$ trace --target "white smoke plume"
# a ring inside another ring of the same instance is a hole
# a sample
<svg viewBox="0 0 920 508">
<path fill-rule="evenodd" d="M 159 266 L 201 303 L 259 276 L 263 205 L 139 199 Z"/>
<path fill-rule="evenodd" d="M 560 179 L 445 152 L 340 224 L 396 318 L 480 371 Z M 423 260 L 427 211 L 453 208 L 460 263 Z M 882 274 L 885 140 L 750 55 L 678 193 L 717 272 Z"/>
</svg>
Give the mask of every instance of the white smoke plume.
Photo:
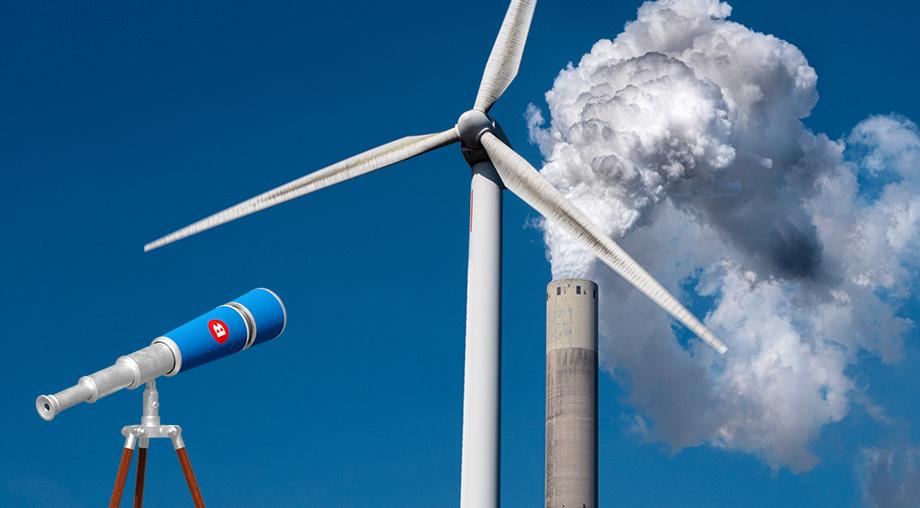
<svg viewBox="0 0 920 508">
<path fill-rule="evenodd" d="M 716 0 L 664 0 L 643 3 L 636 18 L 613 40 L 601 40 L 576 64 L 562 70 L 548 94 L 549 124 L 535 105 L 527 110 L 531 139 L 539 145 L 545 161 L 542 173 L 668 287 L 706 314 L 705 323 L 730 346 L 727 356 L 719 357 L 674 326 L 665 313 L 598 263 L 572 239 L 549 225 L 544 230 L 554 277 L 587 276 L 601 283 L 601 360 L 605 369 L 628 386 L 630 404 L 637 409 L 637 428 L 676 449 L 704 444 L 753 453 L 774 467 L 805 471 L 819 462 L 808 446 L 826 424 L 842 420 L 863 397 L 846 371 L 864 354 L 876 355 L 886 362 L 898 362 L 912 323 L 897 314 L 902 301 L 915 295 L 920 263 L 920 134 L 915 124 L 898 116 L 873 116 L 856 126 L 847 139 L 835 140 L 808 130 L 802 123 L 818 100 L 816 72 L 795 45 L 727 20 L 732 7 Z"/>
</svg>

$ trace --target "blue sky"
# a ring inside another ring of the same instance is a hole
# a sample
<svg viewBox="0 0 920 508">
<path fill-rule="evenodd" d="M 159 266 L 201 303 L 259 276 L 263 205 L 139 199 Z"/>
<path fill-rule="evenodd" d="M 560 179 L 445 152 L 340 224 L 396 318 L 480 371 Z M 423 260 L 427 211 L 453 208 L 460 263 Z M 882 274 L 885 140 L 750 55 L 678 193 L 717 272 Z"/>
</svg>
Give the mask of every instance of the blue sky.
<svg viewBox="0 0 920 508">
<path fill-rule="evenodd" d="M 34 396 L 60 389 L 191 318 L 258 285 L 277 290 L 289 307 L 289 328 L 274 342 L 160 383 L 163 422 L 181 424 L 205 498 L 212 506 L 451 506 L 458 498 L 469 170 L 454 149 L 439 151 L 145 255 L 142 244 L 213 211 L 369 147 L 406 135 L 444 130 L 469 106 L 506 5 L 497 2 L 469 1 L 461 8 L 416 0 L 384 3 L 358 0 L 350 2 L 123 3 L 58 5 L 48 2 L 1 3 L 0 20 L 0 98 L 4 130 L 0 140 L 0 167 L 5 177 L 2 267 L 8 389 L 1 392 L 5 440 L 0 447 L 0 506 L 98 506 L 109 494 L 122 441 L 118 430 L 139 418 L 141 392 L 123 392 L 45 423 L 33 411 Z M 850 373 L 899 425 L 883 426 L 860 410 L 824 429 L 812 447 L 823 462 L 805 474 L 775 471 L 753 456 L 701 447 L 674 454 L 629 432 L 624 388 L 603 375 L 600 386 L 600 493 L 603 506 L 859 506 L 861 485 L 854 464 L 860 447 L 920 439 L 920 385 L 911 372 L 920 362 L 916 331 L 911 333 L 902 362 L 892 367 L 868 357 Z M 818 72 L 821 98 L 806 126 L 841 137 L 868 114 L 896 112 L 918 121 L 915 7 L 908 3 L 734 2 L 733 20 L 797 44 Z M 528 225 L 535 214 L 510 195 L 505 201 L 502 496 L 505 507 L 540 505 L 543 494 L 544 287 L 550 277 L 541 232 Z M 638 2 L 543 1 L 537 9 L 520 75 L 494 111 L 515 147 L 537 166 L 539 151 L 527 142 L 524 112 L 528 103 L 541 104 L 558 71 L 634 17 Z M 170 446 L 157 442 L 150 455 L 147 506 L 177 506 L 188 498 Z M 920 319 L 917 302 L 908 302 L 903 316 Z"/>
</svg>

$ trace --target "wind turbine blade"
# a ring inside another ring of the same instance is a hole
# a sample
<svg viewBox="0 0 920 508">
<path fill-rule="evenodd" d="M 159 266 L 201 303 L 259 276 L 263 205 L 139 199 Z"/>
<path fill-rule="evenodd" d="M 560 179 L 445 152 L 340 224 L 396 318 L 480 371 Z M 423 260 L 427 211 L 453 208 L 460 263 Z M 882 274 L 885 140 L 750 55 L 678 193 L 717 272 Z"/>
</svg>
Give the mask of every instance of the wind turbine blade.
<svg viewBox="0 0 920 508">
<path fill-rule="evenodd" d="M 474 108 L 483 112 L 487 112 L 508 87 L 516 76 L 519 68 L 536 3 L 536 0 L 512 0 L 486 65 L 475 103 Z"/>
<path fill-rule="evenodd" d="M 405 137 L 365 152 L 312 173 L 212 215 L 145 245 L 146 252 L 245 216 L 296 198 L 422 154 L 453 143 L 460 139 L 455 127 L 440 133 Z"/>
<path fill-rule="evenodd" d="M 601 260 L 693 332 L 719 353 L 725 353 L 728 349 L 719 339 L 644 269 L 546 180 L 524 159 L 490 132 L 486 132 L 480 139 L 484 147 L 506 187 L 543 215 L 551 222 L 583 242 Z"/>
</svg>

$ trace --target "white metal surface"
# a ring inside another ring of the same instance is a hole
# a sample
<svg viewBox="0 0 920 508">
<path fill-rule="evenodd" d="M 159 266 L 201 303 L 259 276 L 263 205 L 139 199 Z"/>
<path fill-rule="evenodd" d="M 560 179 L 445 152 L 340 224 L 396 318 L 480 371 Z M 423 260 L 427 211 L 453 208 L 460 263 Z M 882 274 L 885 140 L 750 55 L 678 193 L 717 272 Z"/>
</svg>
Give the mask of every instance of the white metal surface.
<svg viewBox="0 0 920 508">
<path fill-rule="evenodd" d="M 602 261 L 717 351 L 724 354 L 728 349 L 722 342 L 620 247 L 547 181 L 523 158 L 488 131 L 481 138 L 481 142 L 489 155 L 506 187 L 553 223 L 582 242 Z"/>
<path fill-rule="evenodd" d="M 491 162 L 482 162 L 473 166 L 470 201 L 470 216 L 466 348 L 465 354 L 461 478 L 461 508 L 498 508 L 500 498 L 501 305 L 502 197 L 502 187 Z"/>
<path fill-rule="evenodd" d="M 463 146 L 470 148 L 481 148 L 479 138 L 486 132 L 495 129 L 495 122 L 485 113 L 475 109 L 464 112 L 459 118 L 456 127 Z"/>
<path fill-rule="evenodd" d="M 124 448 L 133 449 L 137 446 L 147 449 L 150 439 L 165 438 L 170 439 L 174 449 L 178 450 L 185 447 L 181 427 L 177 425 L 165 425 L 161 424 L 159 413 L 159 399 L 155 381 L 152 380 L 146 383 L 143 395 L 143 411 L 140 425 L 129 425 L 123 427 L 121 433 L 125 438 Z"/>
<path fill-rule="evenodd" d="M 485 68 L 475 102 L 474 108 L 483 112 L 487 112 L 508 87 L 516 76 L 519 68 L 536 3 L 536 0 L 512 0 L 507 11 L 499 33 L 494 44 Z"/>
<path fill-rule="evenodd" d="M 459 136 L 455 127 L 439 133 L 405 137 L 362 153 L 312 173 L 247 200 L 210 216 L 145 245 L 144 250 L 149 251 L 245 216 L 330 186 L 411 158 L 458 141 Z"/>
</svg>

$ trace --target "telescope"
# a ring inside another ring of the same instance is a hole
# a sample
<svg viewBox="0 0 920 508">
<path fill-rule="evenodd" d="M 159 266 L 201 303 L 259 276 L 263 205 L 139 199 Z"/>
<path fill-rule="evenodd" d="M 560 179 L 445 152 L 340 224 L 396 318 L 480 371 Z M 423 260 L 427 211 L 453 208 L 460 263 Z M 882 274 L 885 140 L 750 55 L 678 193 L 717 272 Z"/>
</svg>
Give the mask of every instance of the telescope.
<svg viewBox="0 0 920 508">
<path fill-rule="evenodd" d="M 92 403 L 121 389 L 134 389 L 161 376 L 172 376 L 276 338 L 283 332 L 286 324 L 286 312 L 283 302 L 274 292 L 264 288 L 257 288 L 153 340 L 151 345 L 117 359 L 114 365 L 80 378 L 75 385 L 52 395 L 40 395 L 36 401 L 36 409 L 43 419 L 50 421 L 61 412 L 82 402 Z"/>
</svg>

